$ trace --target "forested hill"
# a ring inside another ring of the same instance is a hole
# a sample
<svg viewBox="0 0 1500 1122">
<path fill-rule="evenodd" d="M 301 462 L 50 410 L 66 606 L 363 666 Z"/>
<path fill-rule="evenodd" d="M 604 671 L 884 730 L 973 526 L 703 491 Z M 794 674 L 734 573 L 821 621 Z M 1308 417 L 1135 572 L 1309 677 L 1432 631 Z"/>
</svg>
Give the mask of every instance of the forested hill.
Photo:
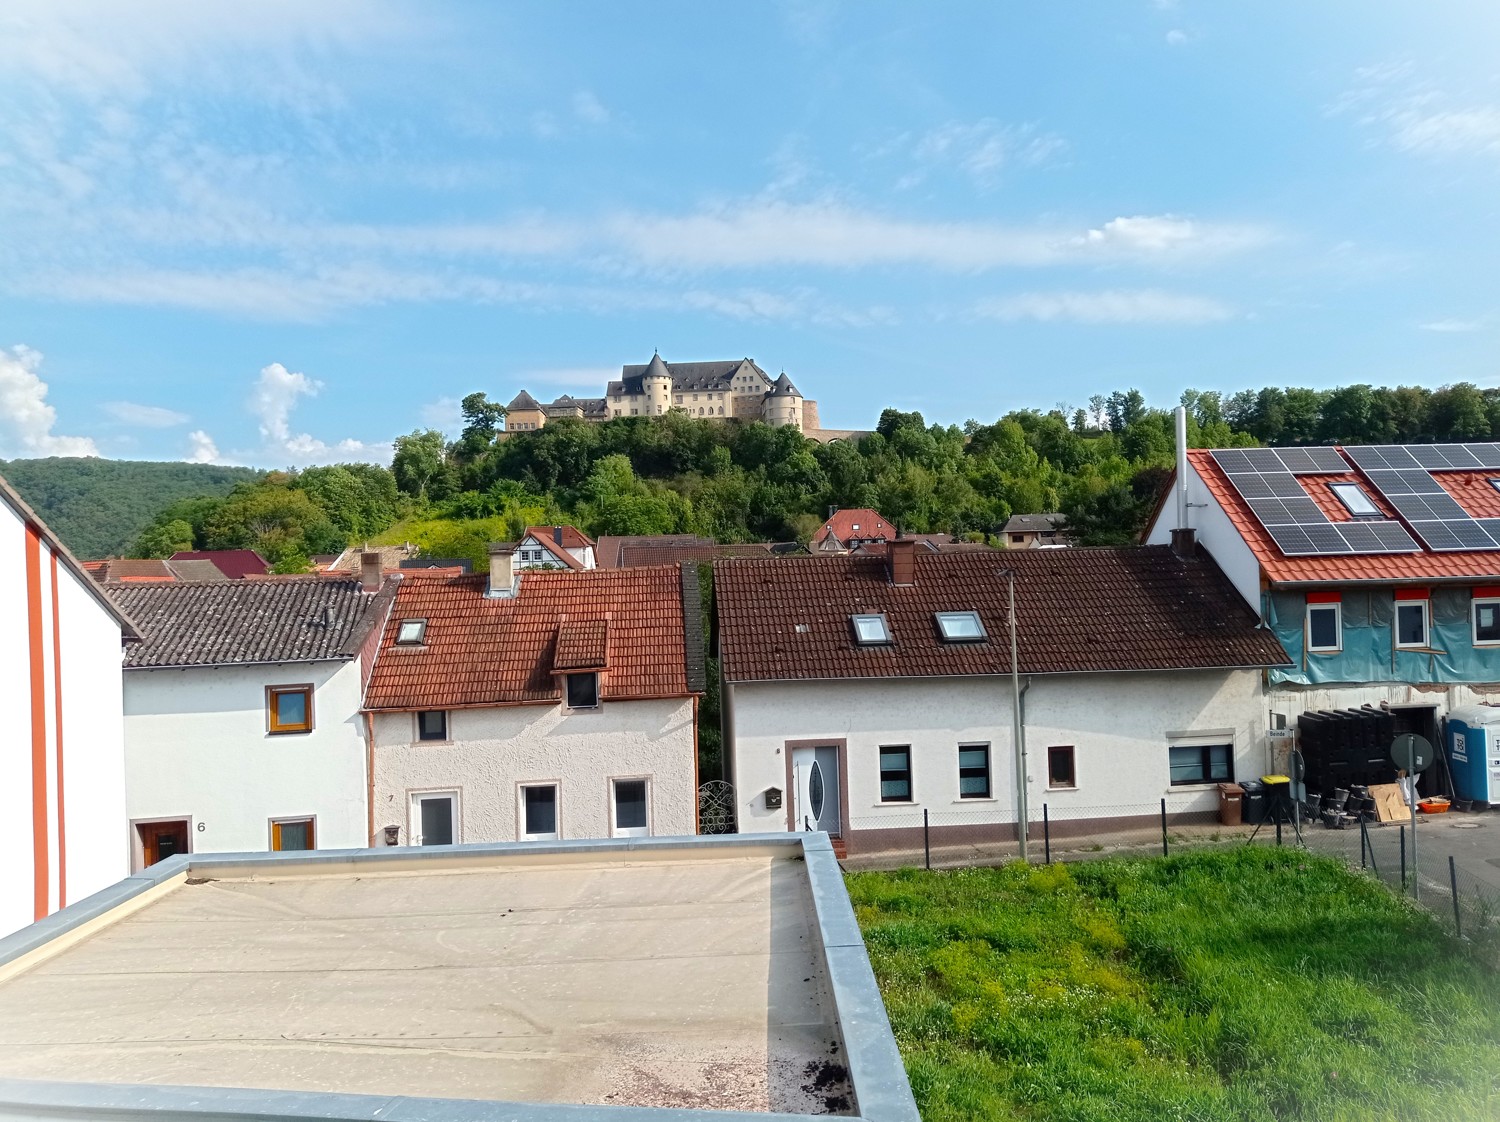
<svg viewBox="0 0 1500 1122">
<path fill-rule="evenodd" d="M 177 462 L 156 462 L 56 457 L 41 459 L 0 460 L 0 473 L 79 558 L 95 558 L 122 554 L 163 508 L 183 499 L 201 496 L 223 497 L 238 483 L 256 480 L 264 474 L 253 469 Z"/>
</svg>

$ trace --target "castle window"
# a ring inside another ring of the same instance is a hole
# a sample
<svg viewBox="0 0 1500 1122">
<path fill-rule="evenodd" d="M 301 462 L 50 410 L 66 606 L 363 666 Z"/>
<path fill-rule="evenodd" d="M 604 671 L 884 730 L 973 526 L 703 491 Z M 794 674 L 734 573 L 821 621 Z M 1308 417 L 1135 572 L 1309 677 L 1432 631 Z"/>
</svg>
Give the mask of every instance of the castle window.
<svg viewBox="0 0 1500 1122">
<path fill-rule="evenodd" d="M 718 408 L 718 414 L 723 416 L 724 412 L 723 405 Z"/>
</svg>

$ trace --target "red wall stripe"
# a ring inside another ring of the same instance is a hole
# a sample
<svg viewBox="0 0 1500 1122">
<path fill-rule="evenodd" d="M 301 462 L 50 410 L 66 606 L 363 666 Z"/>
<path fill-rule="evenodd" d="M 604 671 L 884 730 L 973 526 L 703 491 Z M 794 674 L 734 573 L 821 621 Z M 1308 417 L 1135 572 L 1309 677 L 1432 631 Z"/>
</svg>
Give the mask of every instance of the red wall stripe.
<svg viewBox="0 0 1500 1122">
<path fill-rule="evenodd" d="M 27 525 L 25 547 L 25 574 L 27 597 L 31 696 L 32 770 L 32 815 L 34 898 L 34 918 L 39 920 L 49 914 L 49 853 L 46 763 L 45 665 L 43 655 L 43 617 L 41 599 L 40 538 L 34 527 Z"/>
<path fill-rule="evenodd" d="M 59 848 L 58 853 L 59 908 L 67 906 L 67 862 L 63 726 L 63 680 L 59 592 L 59 569 L 57 554 L 50 551 L 54 690 L 55 714 L 54 723 L 57 815 Z"/>
</svg>

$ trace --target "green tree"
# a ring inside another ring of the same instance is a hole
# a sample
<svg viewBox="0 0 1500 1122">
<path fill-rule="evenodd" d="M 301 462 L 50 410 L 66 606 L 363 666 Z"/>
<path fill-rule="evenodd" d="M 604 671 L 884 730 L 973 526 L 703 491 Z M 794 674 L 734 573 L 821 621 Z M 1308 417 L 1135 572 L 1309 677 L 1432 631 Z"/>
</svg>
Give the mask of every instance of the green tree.
<svg viewBox="0 0 1500 1122">
<path fill-rule="evenodd" d="M 391 469 L 397 486 L 402 492 L 417 499 L 442 498 L 435 490 L 443 490 L 442 483 L 446 467 L 445 459 L 446 443 L 442 433 L 434 429 L 418 430 L 394 440 L 395 450 Z"/>
</svg>

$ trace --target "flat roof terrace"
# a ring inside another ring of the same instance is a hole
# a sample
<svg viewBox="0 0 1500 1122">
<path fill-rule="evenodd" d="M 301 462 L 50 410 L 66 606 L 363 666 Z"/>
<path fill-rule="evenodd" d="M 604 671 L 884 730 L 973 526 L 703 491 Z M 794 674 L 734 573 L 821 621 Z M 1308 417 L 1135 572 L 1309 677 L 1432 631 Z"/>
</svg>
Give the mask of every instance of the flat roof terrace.
<svg viewBox="0 0 1500 1122">
<path fill-rule="evenodd" d="M 120 1104 L 105 1085 L 230 1088 L 306 1093 L 308 1114 L 358 1117 L 364 1108 L 319 1099 L 329 1094 L 517 1103 L 844 1115 L 915 1119 L 916 1113 L 879 1000 L 854 920 L 825 837 L 813 839 L 678 839 L 176 858 L 0 943 L 0 1115 L 22 1103 Z M 280 1094 L 276 1113 L 297 1114 Z"/>
</svg>

